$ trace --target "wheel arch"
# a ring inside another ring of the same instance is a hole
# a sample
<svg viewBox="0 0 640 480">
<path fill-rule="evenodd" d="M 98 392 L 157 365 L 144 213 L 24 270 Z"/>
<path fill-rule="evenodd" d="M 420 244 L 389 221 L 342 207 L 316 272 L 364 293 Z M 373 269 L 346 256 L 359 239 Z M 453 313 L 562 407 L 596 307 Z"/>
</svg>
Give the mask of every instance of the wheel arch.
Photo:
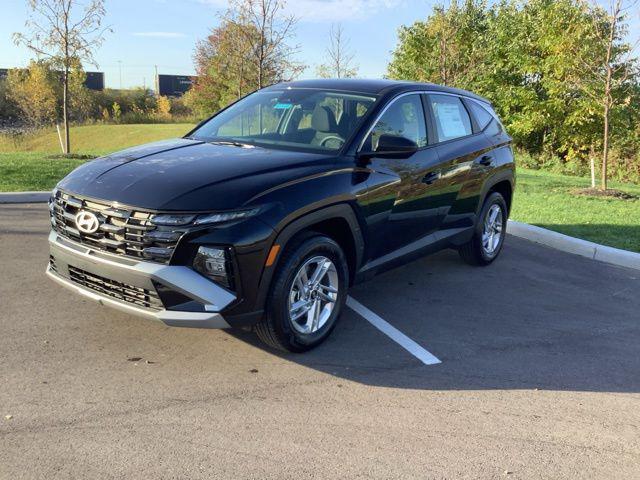
<svg viewBox="0 0 640 480">
<path fill-rule="evenodd" d="M 316 232 L 327 236 L 337 242 L 344 251 L 349 268 L 349 277 L 350 285 L 354 280 L 355 274 L 362 264 L 364 256 L 365 245 L 361 227 L 353 207 L 346 202 L 325 207 L 308 213 L 304 213 L 287 223 L 277 234 L 270 248 L 278 248 L 277 253 L 272 264 L 264 268 L 258 288 L 257 305 L 264 306 L 271 284 L 274 275 L 280 263 L 283 253 L 292 239 L 304 232 Z"/>
<path fill-rule="evenodd" d="M 479 213 L 487 197 L 494 192 L 500 193 L 503 197 L 507 206 L 508 214 L 510 213 L 512 205 L 514 189 L 514 179 L 512 171 L 504 171 L 490 178 L 485 184 L 481 198 L 482 200 L 479 204 L 477 213 Z"/>
</svg>

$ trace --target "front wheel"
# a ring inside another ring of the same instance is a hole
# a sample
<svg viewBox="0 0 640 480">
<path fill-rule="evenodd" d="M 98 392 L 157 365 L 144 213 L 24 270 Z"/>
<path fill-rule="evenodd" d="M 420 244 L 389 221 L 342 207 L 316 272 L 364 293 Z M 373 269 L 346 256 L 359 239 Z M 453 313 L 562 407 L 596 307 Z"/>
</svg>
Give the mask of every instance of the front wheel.
<svg viewBox="0 0 640 480">
<path fill-rule="evenodd" d="M 336 242 L 325 236 L 314 234 L 308 234 L 295 240 L 287 248 L 277 267 L 268 301 L 265 318 L 256 326 L 255 330 L 259 338 L 268 345 L 281 350 L 296 352 L 306 351 L 316 346 L 325 340 L 333 329 L 345 302 L 348 282 L 348 267 L 344 253 Z"/>
<path fill-rule="evenodd" d="M 506 233 L 507 215 L 507 207 L 503 197 L 500 193 L 493 192 L 486 198 L 474 230 L 474 234 L 470 241 L 460 247 L 458 251 L 463 260 L 472 265 L 484 266 L 493 262 L 499 255 L 503 246 Z"/>
</svg>

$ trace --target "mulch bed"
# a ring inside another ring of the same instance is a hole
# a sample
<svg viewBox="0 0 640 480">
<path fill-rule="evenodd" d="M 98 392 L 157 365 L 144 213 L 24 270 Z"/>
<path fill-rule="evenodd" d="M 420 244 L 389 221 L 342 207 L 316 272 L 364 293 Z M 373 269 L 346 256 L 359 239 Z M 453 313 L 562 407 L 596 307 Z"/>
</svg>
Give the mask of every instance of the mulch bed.
<svg viewBox="0 0 640 480">
<path fill-rule="evenodd" d="M 572 190 L 573 195 L 600 197 L 616 199 L 625 200 L 637 200 L 638 196 L 624 192 L 619 190 L 613 189 L 602 190 L 597 188 L 583 188 L 579 189 Z"/>
</svg>

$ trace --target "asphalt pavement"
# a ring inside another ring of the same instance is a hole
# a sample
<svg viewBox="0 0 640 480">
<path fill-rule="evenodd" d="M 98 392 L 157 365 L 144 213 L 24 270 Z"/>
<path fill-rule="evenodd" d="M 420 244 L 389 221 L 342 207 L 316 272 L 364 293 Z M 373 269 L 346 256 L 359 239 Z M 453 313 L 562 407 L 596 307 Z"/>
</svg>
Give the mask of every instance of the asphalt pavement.
<svg viewBox="0 0 640 480">
<path fill-rule="evenodd" d="M 595 262 L 508 236 L 501 258 L 488 268 L 472 268 L 462 263 L 454 251 L 441 252 L 384 274 L 353 289 L 351 297 L 442 361 L 428 366 L 353 310 L 346 310 L 331 338 L 318 349 L 303 355 L 283 355 L 264 348 L 251 334 L 231 331 L 178 329 L 104 308 L 59 287 L 46 278 L 48 219 L 46 205 L 1 205 L 0 216 L 0 479 L 37 479 L 386 478 L 626 478 L 640 478 L 640 272 Z"/>
</svg>

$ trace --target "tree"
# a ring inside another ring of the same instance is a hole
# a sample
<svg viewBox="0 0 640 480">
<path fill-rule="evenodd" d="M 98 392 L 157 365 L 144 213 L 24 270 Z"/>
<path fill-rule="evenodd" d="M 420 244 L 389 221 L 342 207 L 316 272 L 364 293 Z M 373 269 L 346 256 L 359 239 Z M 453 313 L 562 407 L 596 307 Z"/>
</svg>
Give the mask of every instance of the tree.
<svg viewBox="0 0 640 480">
<path fill-rule="evenodd" d="M 610 140 L 611 116 L 614 109 L 624 104 L 634 86 L 630 79 L 636 74 L 634 60 L 630 57 L 635 49 L 624 41 L 628 28 L 626 22 L 627 13 L 639 3 L 636 1 L 610 0 L 606 11 L 596 4 L 592 7 L 594 11 L 591 30 L 585 39 L 591 47 L 588 56 L 581 56 L 582 68 L 574 80 L 584 93 L 594 99 L 602 110 L 602 152 L 600 189 L 604 191 L 608 190 L 608 167 L 610 151 Z M 594 167 L 592 162 L 592 188 L 595 188 L 594 176 Z"/>
<path fill-rule="evenodd" d="M 256 69 L 251 57 L 251 47 L 244 40 L 244 36 L 236 23 L 223 19 L 220 25 L 212 30 L 206 38 L 198 42 L 194 54 L 197 75 L 193 86 L 185 96 L 185 101 L 194 111 L 203 116 L 222 108 L 238 98 L 255 89 Z"/>
<path fill-rule="evenodd" d="M 231 6 L 225 15 L 225 19 L 236 26 L 249 50 L 249 58 L 255 69 L 255 87 L 259 89 L 272 83 L 291 80 L 297 76 L 305 69 L 304 65 L 293 59 L 298 50 L 298 46 L 292 46 L 288 43 L 294 35 L 294 31 L 297 20 L 294 16 L 284 15 L 283 9 L 285 4 L 283 0 L 231 0 Z"/>
<path fill-rule="evenodd" d="M 618 29 L 608 60 L 607 55 L 611 21 L 614 17 L 584 0 L 505 0 L 487 5 L 484 1 L 466 0 L 434 8 L 426 19 L 400 29 L 398 43 L 388 67 L 388 77 L 404 79 L 435 82 L 471 90 L 490 99 L 517 145 L 532 154 L 537 166 L 551 166 L 569 173 L 586 173 L 589 156 L 603 148 L 603 131 L 609 121 L 626 126 L 613 132 L 612 140 L 631 159 L 639 149 L 640 143 L 633 133 L 640 121 L 638 110 L 634 107 L 639 81 L 636 62 L 628 57 L 629 46 L 624 42 L 624 31 L 621 22 L 614 26 Z M 612 68 L 610 95 L 606 95 L 607 64 Z M 604 98 L 610 98 L 608 121 L 604 119 Z M 631 161 L 621 162 L 629 172 Z"/>
<path fill-rule="evenodd" d="M 326 50 L 327 63 L 320 65 L 317 69 L 317 76 L 324 78 L 351 78 L 357 76 L 358 68 L 353 62 L 355 54 L 349 50 L 349 43 L 348 39 L 344 38 L 344 31 L 341 24 L 331 26 L 329 34 L 330 43 Z"/>
<path fill-rule="evenodd" d="M 466 0 L 461 6 L 456 0 L 452 0 L 448 8 L 441 5 L 434 7 L 433 11 L 425 21 L 419 21 L 410 26 L 400 27 L 398 45 L 392 55 L 392 59 L 388 67 L 388 76 L 394 78 L 427 81 L 464 88 L 473 85 L 478 73 L 482 72 L 483 61 L 485 57 L 485 33 L 489 11 L 484 0 Z"/>
<path fill-rule="evenodd" d="M 270 84 L 289 80 L 297 76 L 304 67 L 292 58 L 298 49 L 288 44 L 294 32 L 295 18 L 282 15 L 283 4 L 281 0 L 234 0 L 222 17 L 220 25 L 212 30 L 207 37 L 197 43 L 194 54 L 197 76 L 193 86 L 184 98 L 186 104 L 199 115 L 204 116 L 216 111 L 250 92 Z"/>
<path fill-rule="evenodd" d="M 74 65 L 83 62 L 95 63 L 93 56 L 93 50 L 101 45 L 105 34 L 110 29 L 102 27 L 102 20 L 105 14 L 104 0 L 91 0 L 80 10 L 78 0 L 28 0 L 31 11 L 30 16 L 26 23 L 28 33 L 14 33 L 14 42 L 25 46 L 34 52 L 37 56 L 50 59 L 54 65 L 62 71 L 62 85 L 63 91 L 62 104 L 65 141 L 64 146 L 65 153 L 71 153 L 69 126 L 70 73 Z"/>
<path fill-rule="evenodd" d="M 38 62 L 32 61 L 27 69 L 10 69 L 7 79 L 7 96 L 17 107 L 21 113 L 21 117 L 34 126 L 41 126 L 54 121 L 57 115 L 55 86 L 57 82 L 56 75 L 49 67 L 47 63 L 43 61 Z"/>
</svg>

